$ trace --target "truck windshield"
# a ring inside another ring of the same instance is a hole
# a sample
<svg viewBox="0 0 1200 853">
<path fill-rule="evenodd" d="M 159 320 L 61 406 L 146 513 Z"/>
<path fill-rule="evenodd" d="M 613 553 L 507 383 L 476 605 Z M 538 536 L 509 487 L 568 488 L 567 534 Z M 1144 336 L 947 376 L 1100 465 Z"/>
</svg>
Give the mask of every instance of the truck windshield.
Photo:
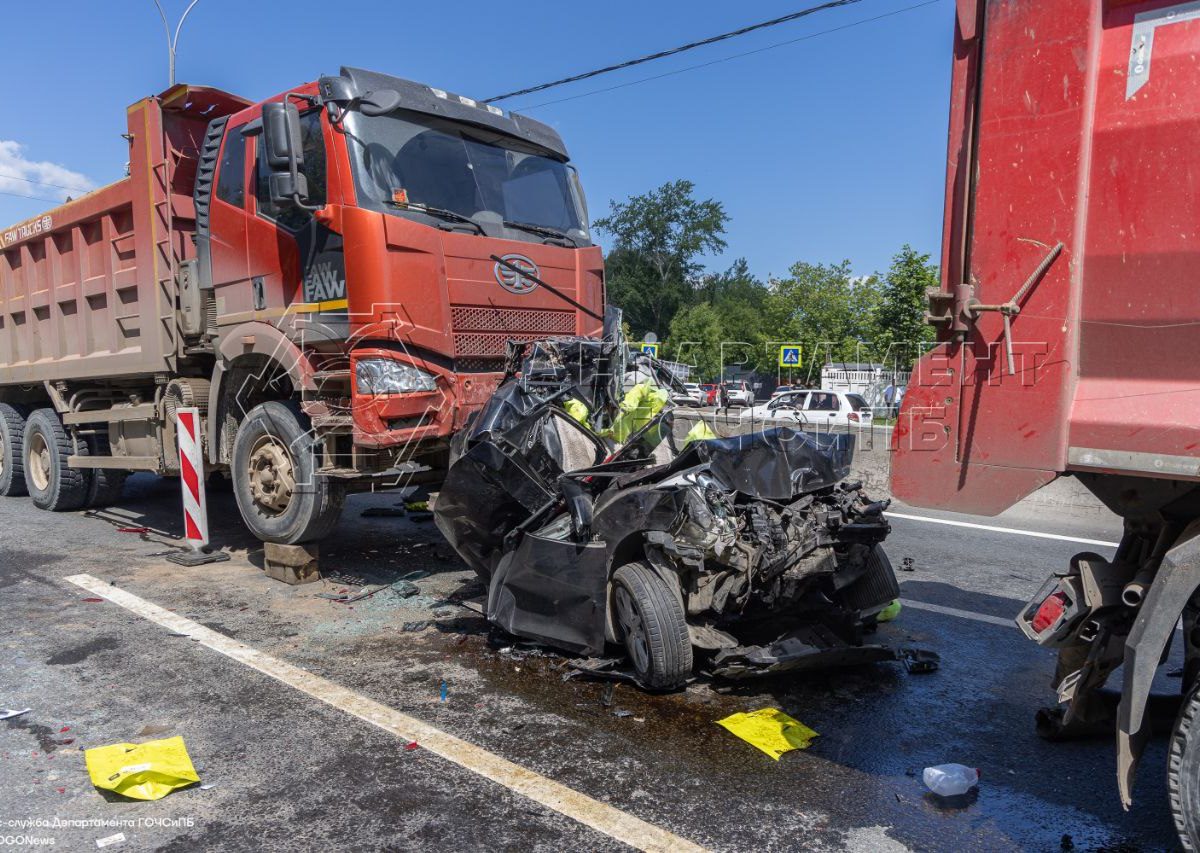
<svg viewBox="0 0 1200 853">
<path fill-rule="evenodd" d="M 492 233 L 539 242 L 559 236 L 579 246 L 588 242 L 586 213 L 574 169 L 531 145 L 503 135 L 425 115 L 400 110 L 388 115 L 368 117 L 356 112 L 346 117 L 345 125 L 360 206 L 396 213 L 422 206 L 471 218 Z"/>
</svg>

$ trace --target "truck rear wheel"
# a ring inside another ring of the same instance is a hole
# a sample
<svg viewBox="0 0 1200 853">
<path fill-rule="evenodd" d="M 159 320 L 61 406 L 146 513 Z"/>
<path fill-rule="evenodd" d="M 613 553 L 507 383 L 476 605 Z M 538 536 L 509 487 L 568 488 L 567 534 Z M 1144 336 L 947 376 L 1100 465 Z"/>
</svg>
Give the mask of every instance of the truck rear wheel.
<svg viewBox="0 0 1200 853">
<path fill-rule="evenodd" d="M 11 497 L 27 495 L 24 476 L 23 437 L 27 413 L 25 408 L 5 403 L 0 403 L 0 496 Z"/>
<path fill-rule="evenodd" d="M 308 419 L 294 402 L 272 402 L 254 407 L 238 427 L 233 446 L 231 469 L 234 493 L 243 519 L 252 532 L 262 541 L 284 544 L 296 544 L 320 539 L 329 533 L 338 521 L 346 491 L 340 482 L 316 475 L 318 465 L 315 443 Z"/>
<path fill-rule="evenodd" d="M 1200 850 L 1200 680 L 1190 688 L 1184 700 L 1170 737 L 1167 765 L 1167 776 L 1169 804 L 1181 845 L 1187 851 Z"/>
<path fill-rule="evenodd" d="M 618 636 L 624 643 L 631 662 L 641 682 L 650 689 L 669 690 L 682 686 L 691 673 L 693 665 L 692 649 L 684 611 L 676 595 L 647 563 L 637 562 L 620 567 L 614 574 L 612 592 L 615 625 Z"/>
<path fill-rule="evenodd" d="M 68 459 L 74 453 L 75 445 L 55 411 L 47 407 L 33 411 L 26 422 L 23 437 L 23 461 L 25 485 L 37 508 L 53 511 L 67 511 L 82 508 L 88 497 L 90 479 L 88 470 L 68 468 Z"/>
</svg>

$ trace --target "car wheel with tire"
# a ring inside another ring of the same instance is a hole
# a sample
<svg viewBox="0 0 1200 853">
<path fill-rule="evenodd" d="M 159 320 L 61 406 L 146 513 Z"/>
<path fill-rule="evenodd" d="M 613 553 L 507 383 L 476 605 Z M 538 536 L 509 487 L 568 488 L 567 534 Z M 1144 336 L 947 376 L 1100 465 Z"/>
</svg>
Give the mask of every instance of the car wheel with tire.
<svg viewBox="0 0 1200 853">
<path fill-rule="evenodd" d="M 1170 737 L 1167 761 L 1167 780 L 1169 805 L 1181 845 L 1187 851 L 1200 850 L 1200 680 L 1191 687 L 1184 699 Z"/>
<path fill-rule="evenodd" d="M 21 406 L 0 402 L 0 496 L 11 497 L 22 496 L 27 494 L 24 476 L 23 435 L 26 422 L 27 410 Z"/>
<path fill-rule="evenodd" d="M 231 471 L 234 492 L 242 517 L 251 531 L 264 542 L 294 544 L 318 540 L 330 532 L 338 520 L 345 495 L 344 485 L 337 481 L 317 475 L 317 447 L 309 420 L 296 403 L 271 401 L 254 407 L 238 427 L 233 445 Z"/>
<path fill-rule="evenodd" d="M 68 466 L 68 459 L 76 450 L 75 443 L 64 427 L 56 411 L 42 407 L 28 416 L 23 435 L 23 462 L 25 483 L 28 493 L 38 508 L 51 511 L 66 511 L 80 509 L 87 501 L 92 477 L 87 469 L 73 469 Z"/>
<path fill-rule="evenodd" d="M 614 573 L 611 593 L 616 636 L 624 644 L 630 660 L 642 684 L 650 689 L 667 690 L 681 687 L 691 674 L 693 665 L 692 649 L 684 610 L 676 594 L 648 563 L 636 562 L 621 567 Z"/>
</svg>

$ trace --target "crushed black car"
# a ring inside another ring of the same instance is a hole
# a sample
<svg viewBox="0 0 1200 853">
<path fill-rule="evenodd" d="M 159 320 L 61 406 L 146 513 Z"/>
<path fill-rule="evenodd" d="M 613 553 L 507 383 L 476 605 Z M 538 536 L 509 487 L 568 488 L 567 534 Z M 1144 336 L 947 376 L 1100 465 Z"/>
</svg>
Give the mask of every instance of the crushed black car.
<svg viewBox="0 0 1200 853">
<path fill-rule="evenodd" d="M 588 657 L 622 645 L 637 681 L 651 689 L 675 689 L 697 672 L 727 678 L 898 658 L 896 650 L 862 642 L 876 615 L 898 597 L 898 583 L 881 545 L 889 531 L 884 502 L 872 502 L 855 482 L 847 482 L 856 437 L 772 429 L 722 439 L 678 417 L 668 401 L 672 379 L 653 358 L 631 355 L 619 339 L 568 338 L 510 345 L 505 379 L 481 414 L 452 444 L 450 467 L 435 504 L 435 522 L 454 548 L 488 585 L 486 615 L 491 622 L 511 634 Z"/>
</svg>

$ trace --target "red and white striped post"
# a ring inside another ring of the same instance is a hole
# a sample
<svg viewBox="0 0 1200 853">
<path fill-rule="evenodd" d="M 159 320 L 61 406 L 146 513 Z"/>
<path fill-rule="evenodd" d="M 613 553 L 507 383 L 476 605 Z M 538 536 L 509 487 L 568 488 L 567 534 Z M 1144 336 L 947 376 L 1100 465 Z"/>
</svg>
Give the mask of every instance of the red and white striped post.
<svg viewBox="0 0 1200 853">
<path fill-rule="evenodd" d="M 180 458 L 180 467 L 183 502 L 185 538 L 191 549 L 190 553 L 174 555 L 170 558 L 175 562 L 187 565 L 196 565 L 230 559 L 227 553 L 210 551 L 204 473 L 205 469 L 200 438 L 201 418 L 198 408 L 179 408 L 177 412 L 176 432 Z"/>
<path fill-rule="evenodd" d="M 209 542 L 207 521 L 205 488 L 202 473 L 204 469 L 199 434 L 199 411 L 195 408 L 182 408 L 177 410 L 177 431 L 182 485 L 185 533 L 185 538 L 194 551 L 201 551 Z"/>
</svg>

